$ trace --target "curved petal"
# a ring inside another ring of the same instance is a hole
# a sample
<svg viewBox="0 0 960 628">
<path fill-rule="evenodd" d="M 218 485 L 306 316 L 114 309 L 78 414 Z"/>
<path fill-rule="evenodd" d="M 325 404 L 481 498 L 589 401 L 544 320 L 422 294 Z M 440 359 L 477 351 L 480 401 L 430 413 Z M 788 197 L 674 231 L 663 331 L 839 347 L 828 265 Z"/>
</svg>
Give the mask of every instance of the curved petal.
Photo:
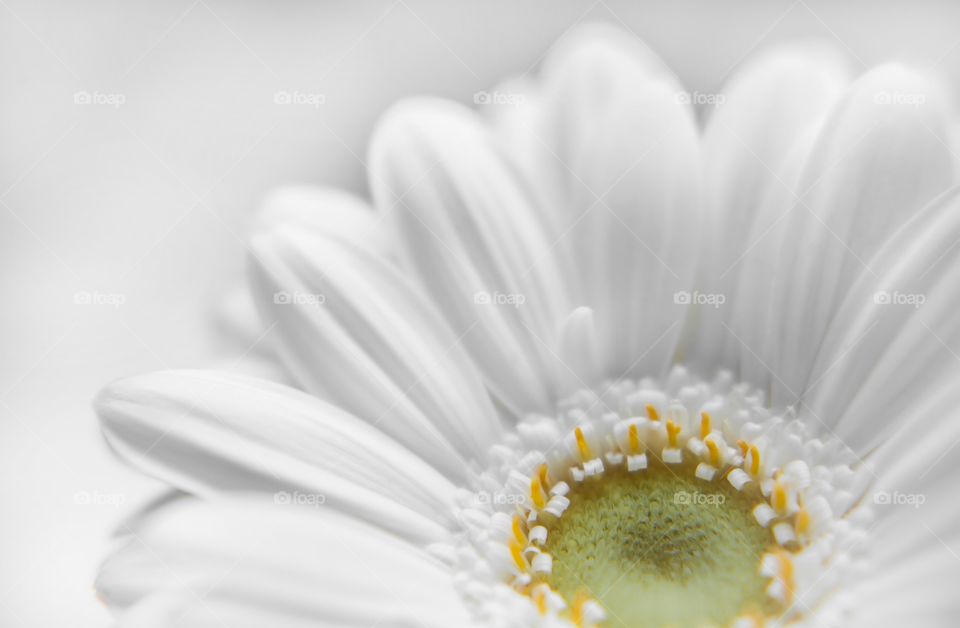
<svg viewBox="0 0 960 628">
<path fill-rule="evenodd" d="M 873 507 L 878 522 L 869 531 L 871 576 L 860 581 L 858 594 L 871 602 L 860 606 L 853 625 L 860 627 L 909 623 L 926 626 L 953 626 L 960 611 L 960 599 L 955 595 L 956 583 L 960 577 L 960 505 L 957 501 L 956 488 L 960 479 L 960 458 L 955 450 L 960 438 L 958 395 L 955 385 L 948 385 L 929 395 L 899 419 L 896 433 L 888 436 L 868 461 L 876 479 L 874 489 L 864 497 Z"/>
<path fill-rule="evenodd" d="M 757 273 L 759 265 L 763 276 L 770 275 L 770 260 L 760 253 L 775 237 L 776 222 L 791 204 L 795 191 L 790 173 L 806 154 L 796 155 L 803 138 L 819 123 L 849 80 L 846 61 L 828 47 L 790 46 L 759 55 L 742 67 L 717 97 L 704 136 L 705 200 L 708 226 L 697 286 L 701 294 L 723 296 L 722 305 L 695 304 L 697 326 L 685 354 L 687 361 L 709 373 L 720 366 L 732 369 L 739 361 L 741 345 L 723 326 L 727 325 L 745 342 L 752 343 L 744 337 L 762 321 L 759 311 L 766 293 L 753 294 L 752 285 L 744 285 L 745 293 L 738 291 L 740 275 Z M 775 193 L 786 202 L 783 206 L 771 206 L 769 199 Z M 736 312 L 746 316 L 746 320 L 736 321 Z M 778 255 L 778 247 L 771 247 L 770 254 Z"/>
<path fill-rule="evenodd" d="M 557 41 L 545 57 L 540 74 L 542 88 L 540 116 L 535 125 L 529 125 L 541 150 L 538 160 L 541 169 L 537 180 L 550 188 L 550 199 L 561 232 L 580 213 L 569 202 L 569 197 L 584 186 L 573 171 L 584 145 L 595 133 L 596 125 L 603 122 L 620 103 L 642 91 L 648 82 L 659 79 L 670 79 L 674 74 L 643 42 L 620 29 L 600 22 L 576 27 Z"/>
<path fill-rule="evenodd" d="M 358 197 L 342 190 L 308 185 L 291 185 L 274 190 L 265 199 L 255 221 L 253 229 L 254 233 L 269 231 L 280 225 L 295 226 L 308 232 L 343 239 L 383 255 L 390 254 L 394 247 L 384 218 L 373 211 L 370 204 Z"/>
<path fill-rule="evenodd" d="M 269 231 L 281 223 L 304 231 L 344 239 L 386 256 L 393 249 L 384 221 L 374 213 L 371 206 L 356 196 L 340 190 L 308 185 L 291 185 L 274 190 L 264 200 L 251 229 L 255 233 Z M 222 360 L 225 370 L 234 370 L 288 384 L 289 377 L 284 371 L 277 354 L 272 326 L 262 322 L 246 281 L 241 283 L 227 291 L 225 302 L 218 314 L 217 331 L 229 353 Z"/>
<path fill-rule="evenodd" d="M 699 142 L 692 112 L 679 96 L 676 86 L 667 82 L 653 81 L 623 99 L 595 123 L 572 167 L 583 187 L 571 196 L 575 213 L 565 243 L 579 271 L 579 301 L 594 311 L 603 376 L 607 377 L 663 375 L 673 359 L 687 309 L 682 293 L 691 287 L 699 248 L 701 216 Z"/>
<path fill-rule="evenodd" d="M 812 421 L 821 420 L 858 451 L 869 452 L 902 424 L 902 418 L 923 404 L 940 387 L 954 387 L 960 372 L 960 318 L 956 314 L 960 301 L 960 188 L 950 191 L 912 218 L 868 262 L 869 270 L 864 270 L 850 289 L 829 328 L 814 366 L 801 411 Z"/>
<path fill-rule="evenodd" d="M 266 320 L 276 320 L 281 357 L 304 389 L 317 393 L 378 427 L 454 479 L 462 479 L 471 460 L 483 460 L 501 431 L 498 417 L 461 344 L 472 336 L 470 327 L 455 335 L 418 291 L 388 261 L 344 240 L 317 237 L 284 227 L 253 238 L 253 275 L 255 295 Z"/>
<path fill-rule="evenodd" d="M 263 323 L 257 311 L 248 286 L 238 278 L 238 284 L 229 286 L 223 297 L 223 302 L 213 322 L 214 332 L 222 348 L 220 358 L 212 367 L 220 370 L 237 372 L 286 384 L 290 383 L 290 379 L 278 357 L 272 336 L 273 328 Z"/>
<path fill-rule="evenodd" d="M 776 311 L 769 350 L 776 353 L 763 356 L 774 372 L 773 404 L 788 405 L 802 397 L 829 324 L 850 285 L 861 271 L 873 272 L 868 261 L 880 246 L 923 206 L 950 186 L 955 177 L 955 165 L 944 140 L 948 119 L 946 98 L 936 83 L 898 66 L 883 66 L 859 78 L 834 109 L 820 133 L 801 178 L 800 193 L 789 216 L 780 257 L 780 278 L 771 297 Z"/>
<path fill-rule="evenodd" d="M 595 386 L 601 382 L 599 360 L 597 356 L 597 336 L 593 313 L 589 308 L 580 307 L 570 313 L 561 326 L 558 360 L 558 371 L 557 380 L 564 395 L 570 395 L 579 390 Z"/>
<path fill-rule="evenodd" d="M 212 371 L 164 371 L 121 380 L 103 389 L 95 404 L 108 443 L 119 456 L 132 465 L 183 490 L 206 496 L 231 491 L 249 491 L 284 492 L 298 492 L 322 497 L 324 505 L 376 522 L 410 537 L 425 540 L 442 537 L 445 525 L 452 523 L 450 507 L 454 486 L 439 472 L 368 424 L 304 393 L 263 380 Z"/>
<path fill-rule="evenodd" d="M 532 193 L 521 184 L 515 169 L 500 155 L 492 134 L 472 112 L 456 104 L 434 100 L 404 102 L 390 110 L 379 124 L 371 148 L 371 183 L 379 209 L 391 215 L 400 232 L 407 258 L 455 331 L 464 335 L 463 341 L 494 393 L 515 413 L 551 407 L 552 388 L 549 353 L 556 344 L 556 325 L 566 312 L 564 283 L 550 242 L 536 212 Z"/>
<path fill-rule="evenodd" d="M 96 585 L 101 597 L 113 608 L 130 610 L 120 613 L 120 626 L 217 626 L 216 617 L 227 626 L 330 626 L 408 625 L 441 626 L 462 625 L 470 620 L 453 586 L 452 574 L 425 552 L 381 530 L 332 512 L 278 505 L 257 500 L 210 504 L 187 498 L 158 510 L 135 528 L 129 529 L 119 548 L 104 562 Z"/>
</svg>

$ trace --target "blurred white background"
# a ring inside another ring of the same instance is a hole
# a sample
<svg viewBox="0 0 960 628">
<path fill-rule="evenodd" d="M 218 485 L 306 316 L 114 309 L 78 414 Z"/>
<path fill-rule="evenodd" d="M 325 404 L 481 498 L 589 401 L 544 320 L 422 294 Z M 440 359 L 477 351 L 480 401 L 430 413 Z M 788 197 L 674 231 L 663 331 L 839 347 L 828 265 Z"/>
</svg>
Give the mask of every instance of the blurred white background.
<svg viewBox="0 0 960 628">
<path fill-rule="evenodd" d="M 815 38 L 843 48 L 858 67 L 896 58 L 960 77 L 960 4 L 946 2 L 825 2 L 811 0 L 719 3 L 707 1 L 645 2 L 465 2 L 401 0 L 364 2 L 229 2 L 220 0 L 0 1 L 0 72 L 4 78 L 0 120 L 0 339 L 0 626 L 106 626 L 110 619 L 94 597 L 91 584 L 114 523 L 160 488 L 115 463 L 102 443 L 89 401 L 103 383 L 122 375 L 161 368 L 204 365 L 216 358 L 240 359 L 240 350 L 219 348 L 212 313 L 243 270 L 245 234 L 259 200 L 271 187 L 292 182 L 329 183 L 363 191 L 365 144 L 375 118 L 391 101 L 408 94 L 433 93 L 467 102 L 502 76 L 530 71 L 553 39 L 580 22 L 601 20 L 619 24 L 648 42 L 693 90 L 714 91 L 746 55 L 779 42 Z M 325 95 L 323 105 L 275 103 L 276 92 Z"/>
</svg>

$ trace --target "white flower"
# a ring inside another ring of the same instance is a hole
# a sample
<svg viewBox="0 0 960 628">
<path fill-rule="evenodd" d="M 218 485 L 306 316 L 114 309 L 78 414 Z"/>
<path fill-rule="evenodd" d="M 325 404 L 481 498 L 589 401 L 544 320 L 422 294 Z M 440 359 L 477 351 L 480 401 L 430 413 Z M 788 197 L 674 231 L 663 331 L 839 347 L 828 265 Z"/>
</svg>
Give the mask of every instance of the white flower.
<svg viewBox="0 0 960 628">
<path fill-rule="evenodd" d="M 120 457 L 190 495 L 166 499 L 124 526 L 124 544 L 105 564 L 97 585 L 123 626 L 530 625 L 952 625 L 959 611 L 957 543 L 958 401 L 960 211 L 949 112 L 938 84 L 900 66 L 881 67 L 853 80 L 832 52 L 812 48 L 775 50 L 743 66 L 721 94 L 688 93 L 650 52 L 620 33 L 596 28 L 577 31 L 551 51 L 537 81 L 514 80 L 474 97 L 480 114 L 450 103 L 424 99 L 400 104 L 385 116 L 371 145 L 370 182 L 378 213 L 346 194 L 297 188 L 275 197 L 252 244 L 253 291 L 265 325 L 275 325 L 276 353 L 295 388 L 228 372 L 171 370 L 123 380 L 108 387 L 96 402 L 108 442 Z M 702 134 L 691 103 L 709 114 Z"/>
</svg>

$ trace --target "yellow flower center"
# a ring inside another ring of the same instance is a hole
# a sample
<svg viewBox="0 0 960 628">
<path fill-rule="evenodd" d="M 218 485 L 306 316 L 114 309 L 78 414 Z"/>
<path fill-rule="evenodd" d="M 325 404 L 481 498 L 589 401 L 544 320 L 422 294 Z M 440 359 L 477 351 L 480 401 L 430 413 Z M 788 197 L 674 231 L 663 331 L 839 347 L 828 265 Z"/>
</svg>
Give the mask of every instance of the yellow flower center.
<svg viewBox="0 0 960 628">
<path fill-rule="evenodd" d="M 542 522 L 548 533 L 543 549 L 553 557 L 552 572 L 541 580 L 569 601 L 586 596 L 602 605 L 610 625 L 694 627 L 729 625 L 734 619 L 749 614 L 760 616 L 776 613 L 776 604 L 764 593 L 768 581 L 759 573 L 762 556 L 777 546 L 771 532 L 758 524 L 751 511 L 759 499 L 754 490 L 737 491 L 726 482 L 707 483 L 694 477 L 691 464 L 671 466 L 655 462 L 641 475 L 615 469 L 575 486 L 567 496 L 571 503 L 561 518 L 544 517 Z"/>
</svg>

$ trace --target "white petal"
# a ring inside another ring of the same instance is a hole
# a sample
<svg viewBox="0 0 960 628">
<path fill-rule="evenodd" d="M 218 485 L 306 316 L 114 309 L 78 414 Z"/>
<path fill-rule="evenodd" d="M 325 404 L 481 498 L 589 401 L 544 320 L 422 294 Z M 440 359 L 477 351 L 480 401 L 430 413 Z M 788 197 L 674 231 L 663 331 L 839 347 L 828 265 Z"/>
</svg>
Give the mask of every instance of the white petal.
<svg viewBox="0 0 960 628">
<path fill-rule="evenodd" d="M 954 449 L 960 438 L 960 424 L 955 420 L 958 396 L 954 386 L 942 390 L 902 418 L 902 425 L 895 435 L 888 438 L 867 463 L 876 475 L 876 483 L 863 499 L 872 505 L 878 522 L 870 530 L 869 572 L 859 580 L 856 594 L 865 602 L 858 606 L 854 625 L 859 627 L 904 625 L 953 626 L 960 611 L 960 599 L 955 595 L 956 584 L 960 579 L 960 505 L 957 500 L 956 488 L 960 479 L 960 458 Z"/>
<path fill-rule="evenodd" d="M 788 236 L 787 219 L 798 193 L 802 172 L 819 127 L 814 126 L 800 135 L 795 146 L 785 160 L 777 175 L 779 185 L 771 185 L 759 205 L 742 258 L 721 272 L 736 281 L 735 296 L 729 300 L 730 320 L 723 332 L 726 338 L 721 342 L 730 367 L 739 364 L 741 380 L 750 382 L 762 390 L 768 391 L 778 375 L 772 369 L 772 356 L 776 355 L 773 332 L 779 330 L 776 320 L 783 316 L 778 307 L 774 307 L 771 296 L 780 282 L 789 280 L 789 269 L 783 268 L 778 272 L 784 241 Z M 706 324 L 699 337 L 704 337 L 708 328 Z"/>
<path fill-rule="evenodd" d="M 473 334 L 470 328 L 456 336 L 414 286 L 395 270 L 387 260 L 343 240 L 317 237 L 284 227 L 254 238 L 254 291 L 265 320 L 275 320 L 283 361 L 304 388 L 329 399 L 384 431 L 453 478 L 462 478 L 469 460 L 482 460 L 499 436 L 500 425 L 492 404 L 461 345 Z"/>
<path fill-rule="evenodd" d="M 323 507 L 352 513 L 413 538 L 424 540 L 443 535 L 443 526 L 451 523 L 450 509 L 453 486 L 437 471 L 385 435 L 356 418 L 306 394 L 281 385 L 244 376 L 206 371 L 166 371 L 120 380 L 103 390 L 95 403 L 107 441 L 120 457 L 142 470 L 187 491 L 206 496 L 228 491 L 304 492 L 307 501 L 323 502 Z"/>
<path fill-rule="evenodd" d="M 272 326 L 263 323 L 258 312 L 246 281 L 238 279 L 239 284 L 231 286 L 225 294 L 215 322 L 216 332 L 223 347 L 222 356 L 212 367 L 218 370 L 230 371 L 262 378 L 290 385 L 290 379 L 277 355 Z"/>
<path fill-rule="evenodd" d="M 680 293 L 691 288 L 699 247 L 701 218 L 699 143 L 692 113 L 672 83 L 654 80 L 626 97 L 597 121 L 572 166 L 583 187 L 573 192 L 574 217 L 565 243 L 580 273 L 579 301 L 594 311 L 604 377 L 613 377 L 662 374 L 673 358 L 687 308 Z"/>
<path fill-rule="evenodd" d="M 960 578 L 960 561 L 957 557 L 957 549 L 949 549 L 938 543 L 938 547 L 931 547 L 928 551 L 910 556 L 907 560 L 892 562 L 878 560 L 871 565 L 872 569 L 869 575 L 863 576 L 862 585 L 855 590 L 858 602 L 854 616 L 843 624 L 854 628 L 898 628 L 904 626 L 919 626 L 934 628 L 951 628 L 956 625 L 957 617 L 960 612 L 960 600 L 956 594 L 956 584 Z M 918 531 L 900 529 L 899 534 L 914 534 Z"/>
<path fill-rule="evenodd" d="M 582 389 L 592 387 L 600 382 L 600 365 L 597 353 L 597 337 L 593 313 L 589 308 L 582 307 L 572 311 L 561 327 L 558 372 L 557 380 L 560 384 L 562 393 L 568 395 Z"/>
<path fill-rule="evenodd" d="M 365 247 L 382 254 L 387 254 L 393 249 L 386 223 L 367 202 L 345 191 L 317 186 L 298 185 L 284 187 L 273 191 L 264 201 L 254 226 L 254 232 L 268 231 L 279 225 L 291 225 L 309 232 L 340 238 Z"/>
<path fill-rule="evenodd" d="M 387 112 L 377 129 L 371 148 L 371 182 L 378 207 L 392 216 L 401 233 L 407 257 L 456 333 L 464 334 L 463 341 L 493 391 L 515 412 L 549 407 L 551 391 L 548 353 L 556 346 L 556 324 L 566 312 L 564 285 L 553 247 L 534 208 L 534 198 L 498 150 L 492 134 L 472 112 L 456 104 L 434 100 L 404 102 Z"/>
<path fill-rule="evenodd" d="M 755 314 L 767 296 L 738 293 L 738 277 L 745 273 L 755 274 L 756 266 L 763 266 L 760 277 L 770 276 L 770 261 L 760 255 L 762 247 L 775 239 L 769 228 L 789 208 L 795 191 L 790 183 L 788 160 L 809 128 L 817 124 L 848 82 L 846 62 L 830 49 L 810 46 L 779 49 L 757 56 L 736 73 L 715 102 L 704 137 L 704 163 L 708 227 L 698 285 L 701 293 L 724 296 L 723 306 L 697 305 L 698 332 L 685 357 L 710 372 L 722 364 L 727 369 L 737 364 L 741 348 L 736 338 L 722 327 L 725 323 L 742 338 L 763 319 Z M 783 206 L 770 207 L 769 196 L 786 187 L 790 193 Z M 732 322 L 734 311 L 739 309 L 751 317 L 741 325 Z M 773 215 L 766 216 L 761 212 L 769 207 Z M 771 253 L 779 254 L 778 246 Z"/>
<path fill-rule="evenodd" d="M 201 626 L 218 616 L 227 625 L 318 625 L 421 625 L 434 626 L 457 625 L 468 619 L 452 584 L 451 574 L 423 551 L 372 526 L 326 511 L 280 506 L 258 500 L 212 504 L 184 498 L 158 510 L 124 535 L 122 546 L 103 564 L 97 585 L 101 596 L 112 606 L 121 608 L 143 601 L 120 619 L 132 626 Z"/>
<path fill-rule="evenodd" d="M 870 266 L 868 261 L 880 246 L 916 212 L 946 188 L 954 178 L 955 165 L 944 141 L 948 121 L 946 99 L 938 85 L 896 65 L 873 70 L 859 79 L 835 107 L 811 153 L 800 187 L 800 198 L 787 219 L 787 233 L 781 253 L 781 279 L 772 298 L 780 316 L 774 319 L 773 344 L 777 355 L 766 356 L 774 372 L 773 401 L 776 405 L 792 403 L 802 395 L 831 319 L 854 278 Z"/>
<path fill-rule="evenodd" d="M 536 133 L 545 149 L 539 158 L 544 166 L 535 178 L 556 190 L 552 199 L 562 246 L 568 257 L 567 267 L 577 271 L 574 303 L 594 310 L 601 375 L 608 377 L 657 374 L 673 358 L 687 308 L 676 302 L 679 292 L 690 289 L 694 262 L 699 251 L 699 144 L 691 110 L 684 103 L 686 95 L 668 67 L 640 41 L 618 29 L 600 25 L 578 27 L 554 46 L 543 66 L 542 121 Z"/>
<path fill-rule="evenodd" d="M 215 590 L 210 595 L 204 596 L 203 592 L 184 587 L 161 592 L 146 597 L 121 613 L 113 625 L 117 628 L 206 628 L 214 626 L 228 626 L 232 628 L 258 628 L 265 626 L 280 628 L 325 628 L 336 624 L 318 622 L 316 618 L 290 613 L 288 609 L 293 605 L 277 601 L 260 599 L 246 591 L 231 596 Z"/>
<path fill-rule="evenodd" d="M 253 233 L 271 230 L 280 223 L 307 231 L 344 239 L 384 254 L 391 250 L 386 225 L 367 203 L 344 191 L 308 185 L 295 185 L 277 189 L 270 193 L 264 201 L 252 228 Z M 231 370 L 286 383 L 290 380 L 278 358 L 273 329 L 262 321 L 251 296 L 248 283 L 244 282 L 228 292 L 226 301 L 220 309 L 218 330 L 223 336 L 228 352 L 220 364 L 224 370 Z"/>
<path fill-rule="evenodd" d="M 568 202 L 570 195 L 583 186 L 572 173 L 573 166 L 578 160 L 584 145 L 595 133 L 595 127 L 628 98 L 642 90 L 650 80 L 670 78 L 672 72 L 643 42 L 620 29 L 601 24 L 589 24 L 573 29 L 556 43 L 545 58 L 541 74 L 543 89 L 540 121 L 533 127 L 537 142 L 543 149 L 539 156 L 542 176 L 538 179 L 552 188 L 557 220 L 565 226 L 579 213 Z"/>
<path fill-rule="evenodd" d="M 922 406 L 944 386 L 953 388 L 960 372 L 960 317 L 956 315 L 960 302 L 960 246 L 960 192 L 955 190 L 939 199 L 908 222 L 868 262 L 870 271 L 863 271 L 846 296 L 824 340 L 811 377 L 801 413 L 832 427 L 841 438 L 860 451 L 869 451 L 902 424 L 903 417 Z"/>
</svg>

